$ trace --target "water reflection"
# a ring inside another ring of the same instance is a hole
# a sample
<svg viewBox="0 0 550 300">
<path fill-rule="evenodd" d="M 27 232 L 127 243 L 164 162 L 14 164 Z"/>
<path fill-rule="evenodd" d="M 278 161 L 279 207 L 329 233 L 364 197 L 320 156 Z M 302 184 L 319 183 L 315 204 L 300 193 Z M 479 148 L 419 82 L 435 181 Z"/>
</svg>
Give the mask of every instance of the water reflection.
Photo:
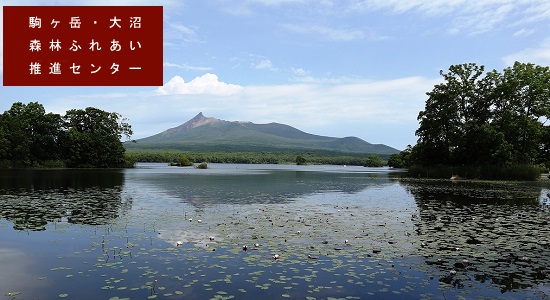
<svg viewBox="0 0 550 300">
<path fill-rule="evenodd" d="M 65 221 L 75 224 L 88 224 L 93 225 L 104 224 L 118 217 L 121 212 L 126 211 L 131 207 L 131 198 L 122 198 L 121 191 L 124 180 L 124 173 L 119 170 L 0 170 L 0 216 L 12 222 L 15 230 L 25 230 L 40 231 L 45 230 L 48 222 L 61 222 Z"/>
<path fill-rule="evenodd" d="M 412 217 L 419 237 L 418 246 L 420 254 L 425 257 L 428 266 L 436 267 L 440 282 L 458 288 L 464 288 L 473 284 L 472 280 L 499 285 L 502 292 L 535 287 L 540 284 L 550 285 L 550 242 L 550 214 L 545 204 L 545 190 L 538 184 L 491 182 L 465 182 L 409 180 L 399 181 L 414 197 L 420 213 Z"/>
<path fill-rule="evenodd" d="M 319 172 L 277 169 L 267 170 L 247 170 L 247 172 L 237 172 L 233 170 L 223 169 L 222 171 L 209 173 L 200 170 L 196 172 L 171 172 L 152 174 L 134 172 L 129 178 L 133 184 L 139 184 L 142 190 L 153 189 L 158 192 L 178 198 L 198 208 L 210 205 L 221 204 L 280 204 L 308 195 L 327 192 L 338 192 L 348 194 L 355 194 L 367 188 L 392 184 L 387 174 L 351 173 Z M 172 167 L 177 170 L 182 168 Z"/>
<path fill-rule="evenodd" d="M 530 289 L 546 292 L 549 285 L 548 209 L 542 204 L 548 203 L 548 187 L 542 184 L 482 183 L 398 179 L 382 172 L 366 173 L 364 168 L 340 168 L 323 166 L 291 167 L 216 165 L 206 170 L 161 167 L 127 170 L 86 170 L 82 173 L 62 170 L 57 174 L 40 171 L 42 178 L 11 179 L 0 191 L 0 217 L 14 222 L 16 229 L 48 230 L 44 232 L 17 232 L 1 220 L 0 262 L 9 271 L 0 276 L 0 295 L 14 290 L 23 292 L 17 299 L 57 298 L 61 295 L 83 299 L 140 299 L 156 295 L 165 299 L 234 297 L 239 299 L 276 298 L 376 298 L 387 299 L 522 298 L 534 296 Z M 96 224 L 101 226 L 74 226 L 56 223 Z M 251 247 L 243 252 L 242 245 Z M 20 280 L 5 280 L 9 276 Z"/>
<path fill-rule="evenodd" d="M 115 186 L 121 186 L 124 181 L 124 171 L 115 169 L 0 169 L 0 194 L 8 194 L 14 191 L 22 190 L 33 191 L 44 191 L 56 189 L 84 189 L 92 187 L 101 188 L 111 188 Z"/>
</svg>

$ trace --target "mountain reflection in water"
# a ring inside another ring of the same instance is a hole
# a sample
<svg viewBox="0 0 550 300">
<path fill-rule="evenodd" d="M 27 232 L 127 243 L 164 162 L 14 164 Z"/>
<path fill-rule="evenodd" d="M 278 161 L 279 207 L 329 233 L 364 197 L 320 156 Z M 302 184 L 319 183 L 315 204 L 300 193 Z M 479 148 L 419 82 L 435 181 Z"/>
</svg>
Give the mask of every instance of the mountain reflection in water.
<svg viewBox="0 0 550 300">
<path fill-rule="evenodd" d="M 0 275 L 0 293 L 22 299 L 73 297 L 81 299 L 109 299 L 163 297 L 168 299 L 189 298 L 235 298 L 239 299 L 276 298 L 411 298 L 442 299 L 491 297 L 509 299 L 526 298 L 549 299 L 550 269 L 549 182 L 523 183 L 407 179 L 388 169 L 334 166 L 225 165 L 209 164 L 209 169 L 169 167 L 164 164 L 140 164 L 136 169 L 116 170 L 0 170 L 0 261 L 8 272 Z"/>
</svg>

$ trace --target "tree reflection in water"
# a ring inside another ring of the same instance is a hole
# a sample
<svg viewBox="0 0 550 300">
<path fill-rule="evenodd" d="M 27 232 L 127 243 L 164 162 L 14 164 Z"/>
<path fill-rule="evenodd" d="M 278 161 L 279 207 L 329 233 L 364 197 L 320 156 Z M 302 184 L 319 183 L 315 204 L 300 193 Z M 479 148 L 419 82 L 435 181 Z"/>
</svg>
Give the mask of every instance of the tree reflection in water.
<svg viewBox="0 0 550 300">
<path fill-rule="evenodd" d="M 426 265 L 436 267 L 440 282 L 458 288 L 468 286 L 473 280 L 483 283 L 491 283 L 499 286 L 502 292 L 535 287 L 541 283 L 550 285 L 550 277 L 547 270 L 550 270 L 550 226 L 550 213 L 544 204 L 547 199 L 541 186 L 518 183 L 492 182 L 460 182 L 404 179 L 399 182 L 414 196 L 420 214 L 412 216 L 416 227 L 420 254 L 425 257 Z"/>
<path fill-rule="evenodd" d="M 126 211 L 130 209 L 132 201 L 129 197 L 122 199 L 121 191 L 124 180 L 124 173 L 120 170 L 0 170 L 0 216 L 12 222 L 15 230 L 23 230 L 41 231 L 46 229 L 48 222 L 60 222 L 65 221 L 75 224 L 99 225 L 105 224 L 119 216 L 121 210 Z"/>
</svg>

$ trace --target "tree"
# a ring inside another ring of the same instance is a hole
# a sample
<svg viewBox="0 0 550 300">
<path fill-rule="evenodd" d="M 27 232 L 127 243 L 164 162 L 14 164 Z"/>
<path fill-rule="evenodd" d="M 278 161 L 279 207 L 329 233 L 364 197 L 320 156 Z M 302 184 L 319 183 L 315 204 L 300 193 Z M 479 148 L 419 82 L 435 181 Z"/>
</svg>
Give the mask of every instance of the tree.
<svg viewBox="0 0 550 300">
<path fill-rule="evenodd" d="M 377 155 L 375 154 L 371 154 L 366 160 L 364 166 L 367 167 L 382 167 L 385 165 L 385 161 Z"/>
<path fill-rule="evenodd" d="M 296 158 L 295 163 L 296 161 L 296 165 L 304 165 L 306 164 L 306 160 L 303 156 L 299 155 Z"/>
<path fill-rule="evenodd" d="M 504 134 L 506 142 L 510 145 L 514 162 L 531 164 L 539 162 L 540 150 L 548 142 L 543 142 L 546 130 L 544 126 L 550 116 L 550 68 L 516 62 L 513 66 L 505 69 L 500 79 L 497 89 L 498 97 L 495 103 L 495 119 L 493 123 L 497 129 Z"/>
<path fill-rule="evenodd" d="M 545 166 L 547 170 L 550 170 L 550 126 L 544 126 L 544 130 L 542 138 L 543 142 L 541 148 L 540 159 L 540 163 L 545 165 L 543 166 Z"/>
<path fill-rule="evenodd" d="M 122 144 L 121 139 L 124 135 L 129 140 L 133 132 L 130 125 L 118 113 L 108 112 L 93 107 L 89 107 L 83 110 L 79 109 L 68 110 L 64 117 L 64 127 L 63 142 L 64 155 L 67 160 L 67 165 L 75 167 L 120 167 L 124 166 L 124 155 L 125 149 Z"/>
<path fill-rule="evenodd" d="M 187 156 L 182 155 L 178 157 L 177 161 L 178 165 L 183 167 L 188 166 L 193 166 L 193 162 L 189 160 Z"/>
<path fill-rule="evenodd" d="M 550 68 L 516 62 L 513 67 L 506 68 L 502 74 L 494 70 L 484 74 L 484 67 L 472 63 L 451 66 L 448 73 L 440 72 L 445 82 L 435 86 L 428 94 L 425 109 L 418 114 L 420 125 L 416 133 L 419 138 L 410 155 L 412 163 L 422 165 L 501 165 L 546 163 L 549 159 L 550 145 L 547 122 L 550 115 Z"/>
<path fill-rule="evenodd" d="M 0 162 L 2 161 L 6 161 L 9 159 L 10 149 L 9 135 L 7 133 L 6 125 L 4 121 L 3 120 L 3 115 L 0 115 Z"/>
<path fill-rule="evenodd" d="M 424 110 L 419 113 L 418 118 L 420 126 L 416 133 L 419 138 L 422 150 L 419 158 L 426 164 L 460 164 L 466 161 L 481 160 L 479 154 L 486 149 L 480 149 L 479 141 L 483 141 L 480 137 L 484 132 L 481 128 L 491 117 L 492 96 L 490 96 L 495 80 L 494 75 L 483 77 L 484 67 L 471 63 L 470 64 L 454 65 L 450 67 L 448 73 L 440 72 L 445 82 L 435 86 L 433 90 L 427 93 L 428 99 Z"/>
<path fill-rule="evenodd" d="M 58 114 L 46 113 L 44 107 L 37 102 L 31 102 L 27 104 L 17 102 L 13 104 L 9 110 L 3 113 L 0 131 L 0 140 L 3 140 L 3 144 L 0 155 L 9 160 L 15 165 L 28 166 L 39 164 L 47 160 L 59 159 L 61 154 L 58 145 L 60 130 L 61 118 Z"/>
<path fill-rule="evenodd" d="M 407 148 L 399 153 L 390 155 L 390 156 L 387 163 L 389 167 L 398 168 L 406 168 L 410 166 L 411 160 L 412 146 L 407 144 Z"/>
</svg>

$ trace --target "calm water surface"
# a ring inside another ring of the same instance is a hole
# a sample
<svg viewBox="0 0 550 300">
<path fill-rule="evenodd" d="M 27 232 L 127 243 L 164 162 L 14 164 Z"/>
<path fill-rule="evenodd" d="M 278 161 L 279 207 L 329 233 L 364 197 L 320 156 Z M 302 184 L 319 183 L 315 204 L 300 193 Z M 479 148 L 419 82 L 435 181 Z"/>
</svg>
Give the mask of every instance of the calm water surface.
<svg viewBox="0 0 550 300">
<path fill-rule="evenodd" d="M 299 299 L 517 299 L 550 299 L 550 182 L 521 183 L 405 179 L 387 169 L 333 166 L 237 165 L 210 164 L 207 170 L 166 166 L 162 164 L 139 164 L 137 168 L 125 170 L 1 170 L 0 176 L 0 296 L 4 299 Z"/>
</svg>

